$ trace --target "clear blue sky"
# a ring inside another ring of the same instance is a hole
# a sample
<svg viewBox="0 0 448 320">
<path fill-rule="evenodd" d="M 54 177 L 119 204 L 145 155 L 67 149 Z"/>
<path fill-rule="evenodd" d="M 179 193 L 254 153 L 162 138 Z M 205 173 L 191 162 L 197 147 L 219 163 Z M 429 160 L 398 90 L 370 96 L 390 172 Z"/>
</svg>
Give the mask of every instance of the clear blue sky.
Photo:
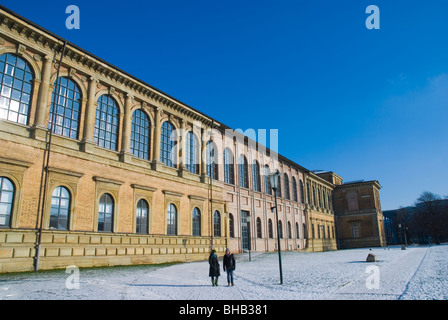
<svg viewBox="0 0 448 320">
<path fill-rule="evenodd" d="M 335 171 L 346 180 L 375 179 L 382 185 L 381 196 L 384 210 L 410 205 L 425 190 L 448 196 L 448 1 L 444 0 L 277 0 L 226 0 L 92 1 L 2 0 L 1 4 L 176 98 L 234 128 L 279 129 L 279 153 L 311 170 L 318 169 Z M 81 11 L 81 30 L 69 30 L 65 28 L 66 6 L 76 4 Z M 365 27 L 366 7 L 373 4 L 380 8 L 381 30 L 369 30 Z"/>
</svg>

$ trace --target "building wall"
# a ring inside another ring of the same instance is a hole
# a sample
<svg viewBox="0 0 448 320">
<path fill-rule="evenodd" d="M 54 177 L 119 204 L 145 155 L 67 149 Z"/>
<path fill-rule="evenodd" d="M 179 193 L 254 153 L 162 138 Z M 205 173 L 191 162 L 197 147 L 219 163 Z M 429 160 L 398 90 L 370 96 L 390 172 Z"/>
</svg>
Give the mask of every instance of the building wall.
<svg viewBox="0 0 448 320">
<path fill-rule="evenodd" d="M 278 250 L 276 213 L 272 209 L 275 205 L 275 198 L 266 184 L 265 174 L 278 169 L 281 177 L 281 194 L 277 197 L 278 219 L 281 224 L 281 250 L 299 250 L 320 251 L 337 249 L 333 192 L 343 179 L 333 174 L 332 181 L 319 176 L 211 118 L 69 43 L 60 70 L 60 76 L 70 78 L 80 89 L 79 124 L 76 137 L 69 138 L 56 134 L 52 135 L 47 188 L 43 189 L 44 163 L 53 90 L 56 81 L 62 42 L 38 26 L 23 21 L 12 13 L 0 9 L 0 57 L 7 53 L 25 60 L 34 74 L 27 121 L 21 124 L 9 119 L 0 119 L 0 176 L 12 182 L 15 188 L 10 224 L 0 226 L 0 272 L 32 270 L 38 256 L 40 269 L 64 268 L 69 265 L 88 266 L 104 266 L 155 263 L 206 259 L 212 246 L 221 254 L 229 247 L 235 252 Z M 118 106 L 117 149 L 111 150 L 101 147 L 95 141 L 95 121 L 99 98 L 104 95 L 111 97 Z M 132 118 L 136 110 L 141 110 L 149 119 L 150 139 L 147 144 L 149 155 L 145 160 L 130 152 L 133 133 Z M 69 224 L 66 229 L 51 229 L 50 224 L 53 191 L 59 187 L 65 187 L 70 195 Z M 162 127 L 165 121 L 174 125 L 176 148 L 173 152 L 174 168 L 161 162 Z M 98 231 L 100 198 L 107 193 L 114 201 L 113 229 L 110 233 Z M 187 132 L 192 132 L 197 140 L 197 173 L 187 170 Z M 148 227 L 144 234 L 137 234 L 137 203 L 143 199 L 149 204 Z M 214 160 L 217 164 L 217 177 L 210 179 L 207 165 L 210 140 L 216 145 Z M 177 208 L 176 235 L 169 235 L 167 221 L 170 204 Z M 200 210 L 200 235 L 193 235 L 193 208 Z M 231 152 L 232 170 L 224 162 L 225 149 Z M 247 184 L 242 184 L 241 170 L 247 174 Z M 245 156 L 247 167 L 241 166 L 240 157 Z M 216 210 L 221 218 L 218 224 L 214 219 Z M 230 171 L 234 181 L 226 181 Z M 341 235 L 345 228 L 341 219 Z M 371 228 L 378 228 L 379 220 Z"/>
</svg>

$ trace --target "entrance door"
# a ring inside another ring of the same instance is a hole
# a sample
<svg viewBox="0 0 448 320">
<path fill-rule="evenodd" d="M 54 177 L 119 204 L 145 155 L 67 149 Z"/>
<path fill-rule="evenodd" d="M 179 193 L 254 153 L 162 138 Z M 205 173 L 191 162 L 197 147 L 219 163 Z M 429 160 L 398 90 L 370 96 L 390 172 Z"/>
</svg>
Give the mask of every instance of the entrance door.
<svg viewBox="0 0 448 320">
<path fill-rule="evenodd" d="M 249 220 L 250 212 L 241 210 L 241 222 L 242 246 L 242 250 L 250 250 L 250 222 Z"/>
</svg>

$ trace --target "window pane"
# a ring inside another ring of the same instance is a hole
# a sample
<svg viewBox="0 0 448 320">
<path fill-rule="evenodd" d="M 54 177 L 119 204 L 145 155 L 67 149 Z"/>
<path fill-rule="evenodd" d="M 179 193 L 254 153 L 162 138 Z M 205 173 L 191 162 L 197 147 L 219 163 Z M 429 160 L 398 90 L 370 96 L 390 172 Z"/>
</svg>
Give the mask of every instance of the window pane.
<svg viewBox="0 0 448 320">
<path fill-rule="evenodd" d="M 133 113 L 132 119 L 131 138 L 131 153 L 140 158 L 144 159 L 149 160 L 149 148 L 148 148 L 150 141 L 150 122 L 149 117 L 145 114 L 143 110 L 139 109 Z"/>
<path fill-rule="evenodd" d="M 96 113 L 95 132 L 94 141 L 101 147 L 102 147 L 116 151 L 118 132 L 118 124 L 119 110 L 115 100 L 107 95 L 102 95 L 98 100 L 97 112 Z M 106 132 L 110 134 L 106 138 Z"/>
<path fill-rule="evenodd" d="M 7 61 L 6 65 L 2 63 L 0 65 L 0 107 L 3 108 L 0 112 L 0 119 L 3 119 L 23 124 L 27 124 L 30 99 L 29 99 L 32 89 L 34 76 L 29 71 L 25 72 L 25 69 L 31 71 L 26 61 L 21 58 L 9 53 L 0 56 L 0 61 Z M 19 102 L 26 103 L 27 107 L 19 110 Z"/>
</svg>

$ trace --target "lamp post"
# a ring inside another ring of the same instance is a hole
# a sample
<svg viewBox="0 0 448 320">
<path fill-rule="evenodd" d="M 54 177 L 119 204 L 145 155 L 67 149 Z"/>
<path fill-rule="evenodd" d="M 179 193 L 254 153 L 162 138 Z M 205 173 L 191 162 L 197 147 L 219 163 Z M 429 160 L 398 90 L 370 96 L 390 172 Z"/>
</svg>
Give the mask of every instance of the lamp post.
<svg viewBox="0 0 448 320">
<path fill-rule="evenodd" d="M 272 188 L 274 192 L 275 206 L 276 217 L 277 227 L 278 251 L 279 259 L 280 281 L 280 284 L 283 284 L 282 266 L 281 257 L 280 235 L 279 223 L 278 214 L 277 198 L 276 191 L 278 189 L 280 172 L 277 169 L 274 173 L 269 175 L 270 183 Z"/>
</svg>

